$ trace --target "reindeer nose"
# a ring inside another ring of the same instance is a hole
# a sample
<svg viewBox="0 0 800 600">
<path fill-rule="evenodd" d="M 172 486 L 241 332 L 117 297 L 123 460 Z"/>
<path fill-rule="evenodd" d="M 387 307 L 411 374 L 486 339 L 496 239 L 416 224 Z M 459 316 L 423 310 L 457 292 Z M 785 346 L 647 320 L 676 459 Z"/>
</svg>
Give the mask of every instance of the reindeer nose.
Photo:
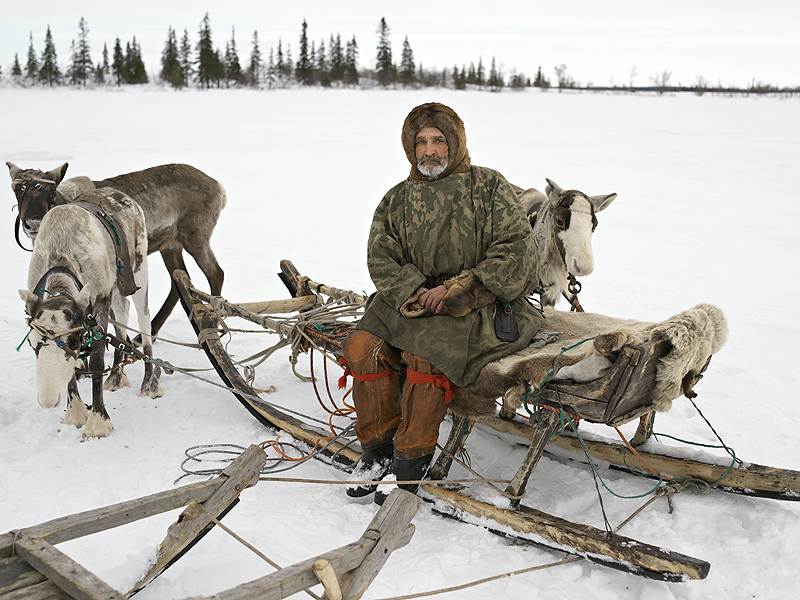
<svg viewBox="0 0 800 600">
<path fill-rule="evenodd" d="M 594 265 L 593 261 L 580 261 L 576 258 L 573 258 L 570 264 L 569 271 L 577 277 L 587 276 L 591 274 L 594 269 Z"/>
</svg>

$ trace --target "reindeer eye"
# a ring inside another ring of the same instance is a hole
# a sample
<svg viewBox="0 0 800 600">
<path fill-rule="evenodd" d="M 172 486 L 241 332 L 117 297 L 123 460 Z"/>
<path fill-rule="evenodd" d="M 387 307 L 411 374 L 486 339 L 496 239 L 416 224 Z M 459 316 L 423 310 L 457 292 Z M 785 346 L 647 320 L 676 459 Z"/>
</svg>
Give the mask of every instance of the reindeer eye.
<svg viewBox="0 0 800 600">
<path fill-rule="evenodd" d="M 66 309 L 63 312 L 64 317 L 67 322 L 72 322 L 73 316 L 72 310 Z"/>
<path fill-rule="evenodd" d="M 561 228 L 564 228 L 565 224 L 564 220 L 558 217 L 556 217 L 555 220 L 556 225 Z"/>
</svg>

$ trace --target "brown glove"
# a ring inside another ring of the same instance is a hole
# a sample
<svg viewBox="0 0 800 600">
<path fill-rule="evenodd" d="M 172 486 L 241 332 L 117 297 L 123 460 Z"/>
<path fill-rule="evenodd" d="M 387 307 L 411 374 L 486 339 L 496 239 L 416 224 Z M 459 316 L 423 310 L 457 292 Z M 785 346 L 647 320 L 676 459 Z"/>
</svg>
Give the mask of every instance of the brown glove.
<svg viewBox="0 0 800 600">
<path fill-rule="evenodd" d="M 447 292 L 444 301 L 445 307 L 450 315 L 458 317 L 464 316 L 474 309 L 480 308 L 495 301 L 496 297 L 484 287 L 471 270 L 465 270 L 456 277 L 444 282 Z"/>
</svg>

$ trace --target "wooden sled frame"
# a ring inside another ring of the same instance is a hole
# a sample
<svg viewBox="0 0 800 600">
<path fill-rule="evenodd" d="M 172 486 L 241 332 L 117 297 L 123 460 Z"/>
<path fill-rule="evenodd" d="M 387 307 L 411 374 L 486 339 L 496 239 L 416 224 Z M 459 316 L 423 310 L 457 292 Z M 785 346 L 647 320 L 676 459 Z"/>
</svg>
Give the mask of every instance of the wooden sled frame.
<svg viewBox="0 0 800 600">
<path fill-rule="evenodd" d="M 267 459 L 263 450 L 254 444 L 235 460 L 215 479 L 62 518 L 0 536 L 0 600 L 27 598 L 39 600 L 125 600 L 139 591 L 191 548 L 238 499 L 239 493 L 256 481 Z M 322 583 L 328 599 L 359 599 L 395 549 L 405 546 L 413 536 L 414 526 L 410 523 L 418 507 L 418 497 L 397 488 L 389 496 L 358 541 L 214 595 L 214 600 L 240 600 L 256 597 L 266 600 L 278 600 Z M 160 547 L 156 564 L 127 595 L 119 592 L 55 548 L 56 544 L 88 535 L 188 505 L 170 529 Z M 194 597 L 190 600 L 209 600 L 213 597 Z"/>
<path fill-rule="evenodd" d="M 521 505 L 512 510 L 502 509 L 478 502 L 459 492 L 433 484 L 424 484 L 422 488 L 428 498 L 435 499 L 435 510 L 458 517 L 473 515 L 471 522 L 482 522 L 485 517 L 512 528 L 523 539 L 561 550 L 567 547 L 594 561 L 649 577 L 671 581 L 705 578 L 710 567 L 706 562 L 582 525 L 569 522 Z M 591 382 L 586 384 L 547 386 L 542 396 L 542 403 L 565 408 L 581 405 L 592 421 L 619 423 L 629 421 L 651 410 L 647 401 L 630 402 L 636 388 L 643 385 L 653 372 L 636 372 L 647 364 L 653 366 L 656 358 L 669 348 L 657 344 L 633 349 L 623 348 L 617 356 L 616 364 L 626 363 L 624 369 L 611 375 L 619 380 L 616 384 Z M 649 453 L 639 452 L 642 457 L 662 473 L 681 478 L 695 477 L 712 484 L 728 473 L 721 489 L 743 493 L 754 490 L 768 496 L 795 500 L 800 499 L 800 472 L 750 465 L 733 468 Z M 257 395 L 238 372 L 218 339 L 204 337 L 202 346 L 217 371 L 243 405 L 265 425 L 282 429 L 311 446 L 326 435 L 258 400 Z M 522 492 L 544 446 L 548 443 L 583 454 L 577 439 L 569 434 L 550 436 L 555 427 L 553 418 L 548 415 L 535 424 L 493 419 L 483 421 L 488 426 L 532 441 L 526 461 L 512 485 L 512 491 Z M 185 309 L 196 331 L 218 327 L 209 305 L 211 297 L 194 289 L 187 275 L 176 270 L 174 277 Z M 301 277 L 290 261 L 281 261 L 282 279 L 294 285 L 298 300 L 316 305 L 322 302 L 315 298 L 320 294 L 332 295 L 337 290 Z M 622 445 L 584 441 L 591 454 L 620 467 L 645 468 Z M 354 448 L 337 449 L 335 445 L 324 453 L 354 465 L 361 452 Z M 605 386 L 607 402 L 581 391 L 580 386 Z M 455 417 L 450 437 L 459 436 L 465 431 L 464 420 Z M 239 315 L 258 324 L 260 317 L 245 310 Z M 443 477 L 446 470 L 437 462 L 432 478 Z M 228 314 L 236 314 L 232 307 L 246 307 L 224 301 Z M 626 396 L 625 391 L 630 385 L 632 391 Z M 458 440 L 447 446 L 458 447 Z M 335 355 L 338 348 L 328 348 Z"/>
</svg>

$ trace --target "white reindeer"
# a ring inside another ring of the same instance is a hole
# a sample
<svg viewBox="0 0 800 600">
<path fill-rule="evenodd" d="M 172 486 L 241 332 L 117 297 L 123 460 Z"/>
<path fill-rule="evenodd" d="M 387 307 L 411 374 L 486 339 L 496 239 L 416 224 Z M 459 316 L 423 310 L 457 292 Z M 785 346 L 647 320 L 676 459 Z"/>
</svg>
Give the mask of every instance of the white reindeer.
<svg viewBox="0 0 800 600">
<path fill-rule="evenodd" d="M 591 237 L 597 225 L 596 213 L 608 207 L 615 198 L 616 194 L 589 197 L 580 191 L 574 190 L 565 191 L 550 179 L 547 179 L 546 195 L 533 188 L 519 192 L 519 199 L 530 221 L 542 257 L 541 292 L 541 303 L 546 306 L 554 306 L 561 295 L 571 300 L 576 294 L 574 277 L 587 276 L 594 271 L 594 261 L 591 243 Z"/>
<path fill-rule="evenodd" d="M 20 296 L 25 303 L 31 329 L 28 339 L 36 354 L 37 400 L 42 407 L 49 408 L 60 406 L 67 390 L 67 409 L 62 422 L 84 428 L 83 438 L 107 436 L 113 428 L 103 401 L 103 383 L 105 339 L 92 341 L 95 333 L 107 331 L 110 309 L 123 325 L 127 322 L 129 304 L 117 285 L 118 269 L 116 243 L 99 218 L 80 205 L 66 204 L 53 207 L 44 215 L 34 248 L 29 270 L 27 290 L 20 290 Z M 137 312 L 139 329 L 143 332 L 143 354 L 152 356 L 152 343 L 148 305 L 147 234 L 142 208 L 128 196 L 111 188 L 101 188 L 81 194 L 75 201 L 101 205 L 117 232 L 127 241 L 130 256 L 122 256 L 123 269 L 132 269 L 136 290 L 131 295 Z M 92 406 L 89 414 L 80 398 L 75 373 L 78 357 L 91 344 L 88 365 L 92 380 Z M 155 398 L 163 395 L 152 362 L 146 362 L 140 394 Z M 123 374 L 106 387 L 116 388 L 128 382 Z"/>
</svg>

